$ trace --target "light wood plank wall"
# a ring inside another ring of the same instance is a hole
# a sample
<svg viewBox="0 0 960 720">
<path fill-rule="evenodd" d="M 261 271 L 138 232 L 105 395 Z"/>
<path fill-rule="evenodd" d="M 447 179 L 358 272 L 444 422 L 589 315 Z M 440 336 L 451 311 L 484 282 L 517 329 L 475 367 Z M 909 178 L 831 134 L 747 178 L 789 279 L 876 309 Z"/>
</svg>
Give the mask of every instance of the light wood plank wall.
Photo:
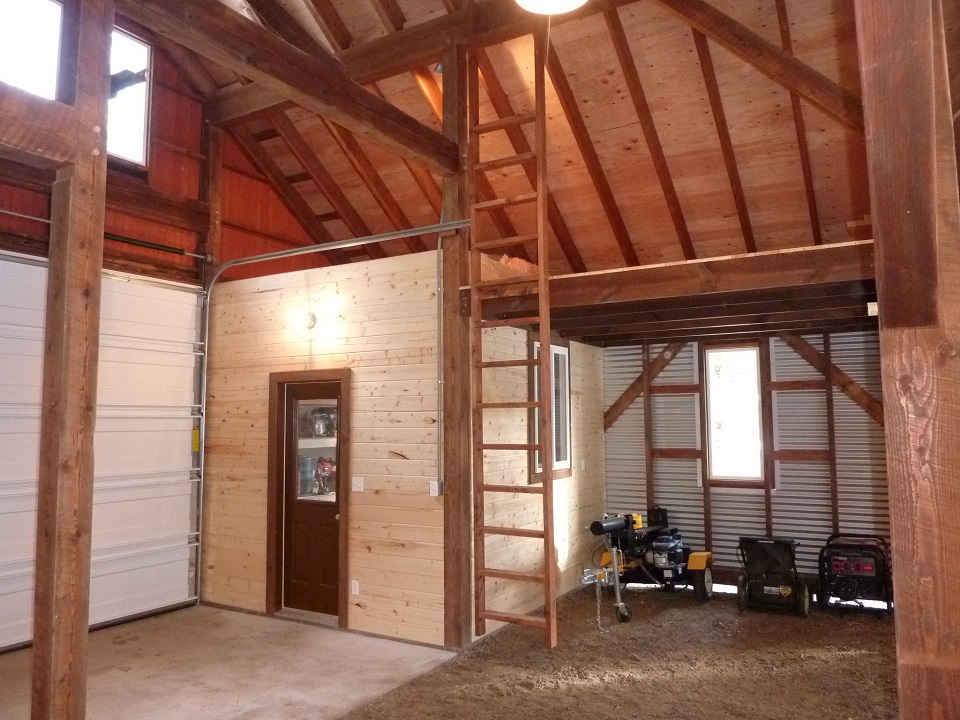
<svg viewBox="0 0 960 720">
<path fill-rule="evenodd" d="M 225 283 L 214 291 L 212 307 L 202 587 L 202 600 L 255 611 L 265 610 L 268 376 L 271 372 L 350 367 L 353 373 L 351 420 L 351 475 L 364 477 L 364 491 L 349 493 L 349 578 L 359 581 L 360 595 L 350 595 L 348 626 L 353 629 L 437 645 L 443 644 L 443 497 L 430 497 L 428 481 L 437 477 L 437 340 L 436 255 L 432 252 Z M 309 305 L 319 320 L 312 336 L 295 329 L 295 317 Z"/>
<path fill-rule="evenodd" d="M 572 476 L 555 481 L 555 529 L 559 567 L 559 594 L 577 588 L 583 567 L 591 566 L 590 557 L 596 542 L 587 527 L 603 513 L 605 494 L 603 411 L 602 350 L 591 346 L 571 342 L 570 352 L 572 436 L 571 440 Z M 542 527 L 542 502 L 540 496 L 523 494 L 492 494 L 485 506 L 486 524 L 532 528 Z M 542 567 L 542 541 L 498 536 L 488 536 L 485 547 L 487 566 L 515 570 L 533 570 Z M 505 580 L 487 580 L 487 608 L 503 611 L 525 613 L 543 606 L 542 588 L 534 584 Z M 488 442 L 527 442 L 528 425 L 525 410 L 486 411 L 484 434 Z M 510 368 L 490 370 L 485 375 L 485 399 L 493 402 L 527 399 L 527 370 Z M 527 481 L 527 453 L 511 451 L 487 451 L 485 455 L 486 475 L 490 482 L 523 483 Z M 527 333 L 515 329 L 500 328 L 486 331 L 485 359 L 502 360 L 527 354 Z M 488 623 L 488 627 L 497 627 L 498 623 Z"/>
</svg>

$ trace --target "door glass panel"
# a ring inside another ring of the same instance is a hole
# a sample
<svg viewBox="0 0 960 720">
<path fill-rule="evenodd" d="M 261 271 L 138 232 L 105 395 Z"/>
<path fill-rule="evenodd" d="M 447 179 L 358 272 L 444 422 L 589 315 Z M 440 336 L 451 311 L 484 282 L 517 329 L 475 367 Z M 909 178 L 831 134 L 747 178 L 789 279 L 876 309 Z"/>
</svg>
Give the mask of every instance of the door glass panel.
<svg viewBox="0 0 960 720">
<path fill-rule="evenodd" d="M 336 503 L 337 498 L 336 492 L 337 480 L 339 409 L 337 399 L 318 399 L 316 400 L 297 400 L 298 435 L 297 442 L 297 496 L 299 500 Z"/>
</svg>

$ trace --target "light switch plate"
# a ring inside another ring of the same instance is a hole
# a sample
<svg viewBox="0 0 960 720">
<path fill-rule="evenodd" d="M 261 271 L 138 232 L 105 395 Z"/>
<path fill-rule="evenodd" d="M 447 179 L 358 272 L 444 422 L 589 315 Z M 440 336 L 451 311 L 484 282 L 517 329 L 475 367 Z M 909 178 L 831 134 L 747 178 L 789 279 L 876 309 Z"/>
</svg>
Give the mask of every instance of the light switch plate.
<svg viewBox="0 0 960 720">
<path fill-rule="evenodd" d="M 358 580 L 352 579 L 350 582 L 350 589 L 352 595 L 360 595 L 360 585 Z"/>
<path fill-rule="evenodd" d="M 363 492 L 364 480 L 363 476 L 352 476 L 352 480 L 351 487 L 353 492 Z"/>
<path fill-rule="evenodd" d="M 440 485 L 439 481 L 435 480 L 431 480 L 429 483 L 429 492 L 430 496 L 434 497 L 438 497 L 440 493 Z"/>
</svg>

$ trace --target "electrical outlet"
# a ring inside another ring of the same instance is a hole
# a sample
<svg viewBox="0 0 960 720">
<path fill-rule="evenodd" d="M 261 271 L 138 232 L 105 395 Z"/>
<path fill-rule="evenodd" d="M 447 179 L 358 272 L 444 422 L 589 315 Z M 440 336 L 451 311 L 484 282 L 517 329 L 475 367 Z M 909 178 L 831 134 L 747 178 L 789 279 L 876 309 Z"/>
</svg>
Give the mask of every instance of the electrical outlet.
<svg viewBox="0 0 960 720">
<path fill-rule="evenodd" d="M 440 484 L 438 480 L 430 480 L 429 483 L 429 493 L 431 497 L 438 497 L 440 494 Z"/>
<path fill-rule="evenodd" d="M 352 595 L 360 595 L 360 585 L 358 580 L 352 579 L 350 582 L 350 589 Z"/>
<path fill-rule="evenodd" d="M 364 478 L 361 476 L 352 476 L 352 480 L 351 487 L 353 492 L 363 492 L 364 482 Z"/>
</svg>

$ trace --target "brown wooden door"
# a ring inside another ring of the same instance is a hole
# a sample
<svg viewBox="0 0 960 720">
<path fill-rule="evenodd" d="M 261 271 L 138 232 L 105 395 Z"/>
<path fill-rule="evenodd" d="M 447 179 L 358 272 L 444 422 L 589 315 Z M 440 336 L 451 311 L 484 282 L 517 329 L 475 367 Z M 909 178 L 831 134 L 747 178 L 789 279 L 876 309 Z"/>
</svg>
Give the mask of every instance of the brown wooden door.
<svg viewBox="0 0 960 720">
<path fill-rule="evenodd" d="M 341 494 L 340 435 L 340 382 L 288 383 L 285 394 L 284 529 L 283 606 L 338 616 L 340 572 L 339 563 L 339 531 Z"/>
</svg>

